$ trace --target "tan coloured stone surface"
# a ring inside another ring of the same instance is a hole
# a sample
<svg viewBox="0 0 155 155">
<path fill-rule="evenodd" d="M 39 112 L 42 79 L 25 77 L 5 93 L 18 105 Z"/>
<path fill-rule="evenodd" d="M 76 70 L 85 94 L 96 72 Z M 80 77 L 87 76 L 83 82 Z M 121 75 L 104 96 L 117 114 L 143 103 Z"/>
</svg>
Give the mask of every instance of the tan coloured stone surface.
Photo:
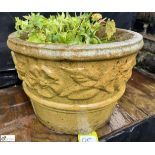
<svg viewBox="0 0 155 155">
<path fill-rule="evenodd" d="M 31 100 L 35 112 L 42 123 L 57 132 L 63 132 L 68 134 L 87 133 L 97 129 L 105 124 L 109 119 L 116 104 L 118 99 L 122 96 L 125 90 L 126 83 L 132 74 L 132 69 L 135 64 L 135 58 L 139 49 L 141 49 L 143 45 L 142 36 L 131 31 L 119 30 L 119 32 L 132 34 L 131 38 L 127 40 L 118 42 L 96 45 L 66 45 L 52 44 L 48 45 L 29 43 L 20 39 L 15 37 L 14 34 L 9 35 L 8 45 L 12 51 L 13 59 L 20 79 L 23 80 L 23 86 L 24 90 Z"/>
</svg>

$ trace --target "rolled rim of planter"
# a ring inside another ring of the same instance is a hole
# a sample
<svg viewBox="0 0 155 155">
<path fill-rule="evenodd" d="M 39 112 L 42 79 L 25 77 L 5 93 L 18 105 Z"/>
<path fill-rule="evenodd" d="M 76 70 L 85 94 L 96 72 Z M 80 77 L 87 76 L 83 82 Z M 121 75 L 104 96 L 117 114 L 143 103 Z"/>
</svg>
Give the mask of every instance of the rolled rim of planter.
<svg viewBox="0 0 155 155">
<path fill-rule="evenodd" d="M 132 35 L 130 38 L 123 41 L 120 41 L 108 43 L 99 44 L 85 45 L 77 45 L 57 44 L 53 43 L 49 44 L 45 44 L 31 43 L 29 42 L 16 37 L 15 32 L 9 35 L 7 43 L 10 49 L 24 55 L 36 58 L 51 60 L 64 60 L 79 61 L 100 60 L 117 58 L 129 55 L 138 51 L 142 48 L 143 44 L 143 39 L 142 35 L 136 32 L 128 30 L 120 29 L 117 30 L 121 32 Z"/>
<path fill-rule="evenodd" d="M 85 111 L 93 111 L 105 108 L 107 106 L 109 106 L 109 104 L 116 104 L 117 100 L 122 96 L 125 90 L 125 86 L 121 86 L 120 89 L 121 90 L 117 92 L 110 98 L 105 99 L 107 100 L 101 100 L 103 101 L 93 103 L 85 104 L 65 104 L 65 103 L 49 101 L 45 99 L 39 97 L 32 93 L 30 93 L 24 81 L 23 84 L 23 88 L 25 92 L 28 96 L 31 96 L 31 99 L 37 102 L 38 104 L 41 103 L 40 105 L 45 106 L 51 108 L 56 110 L 54 111 L 62 111 L 60 112 L 66 111 L 75 113 Z"/>
</svg>

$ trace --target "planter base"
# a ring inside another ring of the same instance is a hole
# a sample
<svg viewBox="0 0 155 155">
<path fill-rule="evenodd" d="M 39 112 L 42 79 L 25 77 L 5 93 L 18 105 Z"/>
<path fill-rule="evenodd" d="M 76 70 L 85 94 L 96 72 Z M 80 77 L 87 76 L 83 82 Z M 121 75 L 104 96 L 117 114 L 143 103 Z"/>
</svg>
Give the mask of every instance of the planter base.
<svg viewBox="0 0 155 155">
<path fill-rule="evenodd" d="M 112 98 L 96 103 L 92 103 L 88 106 L 84 104 L 79 105 L 77 104 L 68 104 L 53 102 L 49 102 L 38 97 L 31 93 L 24 82 L 23 81 L 23 86 L 24 90 L 28 96 L 30 96 L 31 101 L 34 111 L 36 115 L 40 121 L 42 123 L 46 126 L 52 130 L 57 133 L 74 134 L 79 134 L 77 133 L 85 134 L 89 133 L 103 126 L 108 122 L 117 102 L 118 98 L 120 98 L 124 92 L 125 91 L 125 87 L 121 87 L 123 88 L 115 94 Z"/>
</svg>

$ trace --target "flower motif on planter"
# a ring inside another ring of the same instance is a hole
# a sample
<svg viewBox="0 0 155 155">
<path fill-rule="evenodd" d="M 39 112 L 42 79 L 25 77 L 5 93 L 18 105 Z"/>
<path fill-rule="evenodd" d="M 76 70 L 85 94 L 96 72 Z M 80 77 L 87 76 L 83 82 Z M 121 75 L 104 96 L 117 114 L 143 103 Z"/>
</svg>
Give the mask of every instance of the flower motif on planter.
<svg viewBox="0 0 155 155">
<path fill-rule="evenodd" d="M 24 80 L 26 84 L 27 84 L 29 88 L 36 90 L 38 94 L 44 97 L 51 98 L 55 96 L 65 97 L 66 98 L 74 100 L 87 99 L 91 98 L 97 95 L 100 90 L 92 86 L 96 85 L 97 79 L 94 79 L 88 76 L 88 77 L 84 75 L 79 75 L 75 74 L 75 76 L 72 70 L 73 75 L 71 74 L 69 78 L 68 76 L 68 79 L 70 82 L 64 80 L 64 76 L 63 78 L 62 76 L 57 74 L 58 70 L 49 68 L 45 66 L 38 67 L 37 65 L 33 65 L 26 74 Z"/>
<path fill-rule="evenodd" d="M 131 64 L 134 64 L 133 59 L 134 58 L 128 59 L 124 59 L 116 61 L 102 67 L 101 69 L 99 64 L 99 69 L 96 69 L 95 74 L 91 71 L 88 70 L 92 68 L 80 68 L 81 67 L 74 68 L 67 66 L 62 66 L 56 67 L 58 66 L 50 67 L 52 66 L 39 65 L 41 64 L 35 65 L 30 59 L 28 64 L 32 64 L 32 68 L 31 66 L 28 67 L 29 69 L 25 75 L 25 76 L 24 80 L 28 87 L 34 90 L 41 96 L 49 98 L 58 97 L 62 97 L 66 98 L 70 100 L 86 100 L 92 98 L 96 96 L 100 93 L 106 93 L 107 95 L 119 90 L 125 83 L 129 78 L 131 74 L 132 66 Z"/>
<path fill-rule="evenodd" d="M 68 79 L 70 82 L 63 80 L 65 79 L 61 76 L 57 74 L 58 70 L 54 70 L 45 66 L 38 67 L 37 65 L 33 65 L 27 73 L 26 72 L 25 78 L 25 82 L 28 86 L 30 88 L 36 90 L 38 94 L 44 97 L 51 98 L 55 96 L 65 97 L 66 98 L 74 100 L 87 99 L 91 98 L 95 96 L 99 93 L 100 90 L 92 86 L 96 85 L 97 79 L 94 79 L 88 76 L 88 77 L 84 75 L 79 75 L 72 73 Z"/>
<path fill-rule="evenodd" d="M 60 85 L 59 81 L 59 77 L 57 76 L 55 72 L 52 71 L 52 70 L 45 66 L 42 66 L 40 69 L 38 66 L 34 65 L 34 66 L 30 68 L 30 70 L 26 73 L 25 80 L 26 84 L 31 88 L 36 90 L 40 95 L 48 98 L 54 97 L 56 95 L 61 92 L 61 87 L 57 86 Z"/>
</svg>

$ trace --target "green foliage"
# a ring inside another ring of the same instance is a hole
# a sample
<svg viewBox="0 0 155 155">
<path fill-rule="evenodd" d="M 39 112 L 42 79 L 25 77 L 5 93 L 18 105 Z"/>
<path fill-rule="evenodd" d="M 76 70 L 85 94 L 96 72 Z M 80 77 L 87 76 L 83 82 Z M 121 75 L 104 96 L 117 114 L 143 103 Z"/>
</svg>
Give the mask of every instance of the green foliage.
<svg viewBox="0 0 155 155">
<path fill-rule="evenodd" d="M 106 33 L 104 38 L 99 38 L 96 34 L 96 32 L 100 30 L 101 26 L 102 26 L 101 21 L 102 16 L 100 14 L 84 13 L 79 16 L 75 15 L 76 16 L 72 17 L 67 13 L 58 14 L 55 16 L 51 16 L 48 18 L 46 18 L 38 13 L 37 14 L 31 13 L 31 15 L 25 16 L 24 15 L 24 20 L 22 20 L 17 17 L 15 18 L 16 22 L 15 29 L 16 27 L 17 32 L 17 36 L 30 42 L 39 43 L 54 43 L 75 44 L 97 44 L 104 43 L 110 40 L 113 36 L 116 31 L 115 24 L 115 22 L 108 19 L 108 20 L 105 25 L 105 33 Z"/>
</svg>

